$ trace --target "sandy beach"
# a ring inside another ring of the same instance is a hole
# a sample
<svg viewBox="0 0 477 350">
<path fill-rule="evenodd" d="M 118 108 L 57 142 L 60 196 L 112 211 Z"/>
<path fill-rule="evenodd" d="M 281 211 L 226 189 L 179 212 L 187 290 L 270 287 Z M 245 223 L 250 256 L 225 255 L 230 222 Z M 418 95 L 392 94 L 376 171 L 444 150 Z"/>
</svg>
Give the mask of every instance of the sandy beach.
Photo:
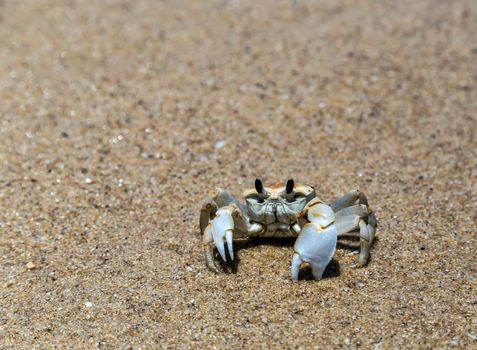
<svg viewBox="0 0 477 350">
<path fill-rule="evenodd" d="M 0 300 L 0 349 L 425 349 L 477 349 L 477 139 L 477 2 L 469 1 L 120 1 L 0 0 Z M 351 269 L 357 258 L 350 247 L 341 243 L 321 282 L 314 281 L 309 270 L 304 269 L 297 284 L 289 276 L 294 240 L 269 238 L 236 243 L 237 267 L 230 273 L 216 274 L 206 269 L 198 223 L 201 202 L 217 188 L 227 188 L 240 199 L 244 190 L 252 187 L 257 176 L 267 183 L 290 179 L 314 186 L 320 198 L 327 202 L 354 188 L 365 192 L 378 218 L 378 234 L 368 267 Z"/>
</svg>

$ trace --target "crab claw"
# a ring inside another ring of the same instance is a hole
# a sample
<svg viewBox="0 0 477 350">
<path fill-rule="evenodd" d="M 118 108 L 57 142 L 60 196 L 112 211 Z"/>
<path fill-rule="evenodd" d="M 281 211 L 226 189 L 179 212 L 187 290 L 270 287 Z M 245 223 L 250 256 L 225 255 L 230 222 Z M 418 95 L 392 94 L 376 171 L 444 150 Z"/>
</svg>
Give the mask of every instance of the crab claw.
<svg viewBox="0 0 477 350">
<path fill-rule="evenodd" d="M 207 265 L 210 269 L 216 272 L 219 272 L 214 262 L 213 255 L 213 247 L 214 245 L 223 260 L 227 261 L 225 250 L 225 243 L 227 244 L 227 248 L 231 260 L 234 260 L 233 243 L 233 237 L 234 221 L 232 215 L 235 209 L 233 206 L 227 206 L 217 210 L 215 218 L 212 221 L 206 228 L 204 232 L 204 249 Z"/>
<path fill-rule="evenodd" d="M 334 212 L 328 205 L 316 202 L 311 204 L 307 214 L 310 222 L 303 227 L 298 238 L 295 243 L 294 247 L 295 253 L 292 260 L 291 267 L 291 277 L 294 282 L 298 281 L 299 268 L 304 263 L 309 263 L 311 267 L 313 275 L 316 280 L 320 280 L 328 264 L 331 260 L 336 250 L 337 238 L 337 231 L 334 222 Z"/>
</svg>

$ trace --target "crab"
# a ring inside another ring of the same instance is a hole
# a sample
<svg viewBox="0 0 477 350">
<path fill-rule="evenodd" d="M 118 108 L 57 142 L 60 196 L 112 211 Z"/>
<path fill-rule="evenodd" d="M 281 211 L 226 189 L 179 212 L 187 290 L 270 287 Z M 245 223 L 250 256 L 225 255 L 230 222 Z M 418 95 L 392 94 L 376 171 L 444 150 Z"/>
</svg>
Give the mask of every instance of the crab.
<svg viewBox="0 0 477 350">
<path fill-rule="evenodd" d="M 291 178 L 285 184 L 275 183 L 264 186 L 262 179 L 256 178 L 254 189 L 247 189 L 244 193 L 245 205 L 240 202 L 227 190 L 217 189 L 214 197 L 206 200 L 201 207 L 200 218 L 200 226 L 206 263 L 207 267 L 214 272 L 220 273 L 214 252 L 216 250 L 225 263 L 234 259 L 233 240 L 237 238 L 262 237 L 297 237 L 294 246 L 294 252 L 291 262 L 291 280 L 297 283 L 300 268 L 304 263 L 310 265 L 314 280 L 320 280 L 336 249 L 338 238 L 347 235 L 359 237 L 360 247 L 357 262 L 353 267 L 362 267 L 368 264 L 370 256 L 369 251 L 375 236 L 377 222 L 375 214 L 368 205 L 367 197 L 359 190 L 350 191 L 328 205 L 317 197 L 314 187 L 296 183 Z M 227 258 L 225 246 L 228 252 Z"/>
</svg>

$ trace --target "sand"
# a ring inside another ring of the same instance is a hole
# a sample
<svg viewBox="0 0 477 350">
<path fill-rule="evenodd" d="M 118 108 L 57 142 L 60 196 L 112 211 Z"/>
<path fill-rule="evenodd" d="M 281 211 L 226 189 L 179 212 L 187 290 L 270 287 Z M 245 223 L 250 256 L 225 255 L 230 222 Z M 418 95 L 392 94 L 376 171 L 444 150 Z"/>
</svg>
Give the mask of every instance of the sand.
<svg viewBox="0 0 477 350">
<path fill-rule="evenodd" d="M 475 1 L 330 1 L 310 2 L 254 1 L 116 1 L 6 0 L 0 4 L 0 349 L 97 348 L 113 349 L 198 348 L 237 349 L 390 348 L 477 348 L 476 182 L 477 178 L 477 6 Z M 256 176 L 267 182 L 294 180 L 315 186 L 321 198 L 328 201 L 355 187 L 365 192 L 379 219 L 379 236 L 371 252 L 371 263 L 363 269 L 351 269 L 356 257 L 348 255 L 350 248 L 341 244 L 323 280 L 316 283 L 306 269 L 296 285 L 289 279 L 293 240 L 268 239 L 236 244 L 238 260 L 235 271 L 217 275 L 205 268 L 198 225 L 200 204 L 216 187 L 227 188 L 240 197 L 243 190 L 252 186 Z"/>
</svg>

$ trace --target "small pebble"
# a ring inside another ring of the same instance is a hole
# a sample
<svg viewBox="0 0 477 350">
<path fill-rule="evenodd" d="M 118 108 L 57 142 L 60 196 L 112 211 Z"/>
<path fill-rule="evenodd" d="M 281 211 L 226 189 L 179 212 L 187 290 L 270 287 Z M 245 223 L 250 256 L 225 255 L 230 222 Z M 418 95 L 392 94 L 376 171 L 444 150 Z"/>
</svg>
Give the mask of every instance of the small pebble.
<svg viewBox="0 0 477 350">
<path fill-rule="evenodd" d="M 224 140 L 220 140 L 222 141 L 218 141 L 215 145 L 215 147 L 214 145 L 215 149 L 220 149 L 224 147 L 226 143 L 226 141 Z"/>
</svg>

